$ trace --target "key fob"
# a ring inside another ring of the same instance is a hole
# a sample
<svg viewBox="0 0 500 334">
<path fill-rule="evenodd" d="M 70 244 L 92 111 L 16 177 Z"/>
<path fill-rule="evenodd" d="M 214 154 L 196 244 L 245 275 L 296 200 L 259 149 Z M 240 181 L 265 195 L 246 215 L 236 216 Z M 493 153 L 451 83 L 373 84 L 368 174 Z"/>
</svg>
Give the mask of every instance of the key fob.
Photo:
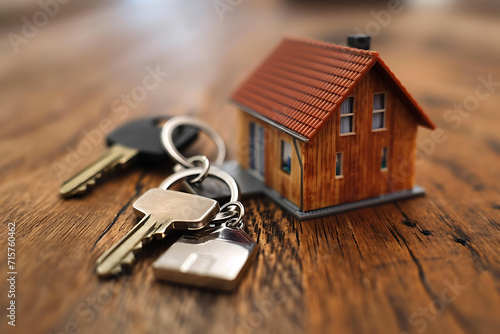
<svg viewBox="0 0 500 334">
<path fill-rule="evenodd" d="M 154 262 L 153 267 L 156 278 L 162 280 L 176 283 L 192 285 L 200 287 L 230 291 L 236 287 L 255 258 L 258 252 L 258 244 L 242 229 L 223 225 L 219 227 L 209 227 L 196 231 L 183 234 L 173 245 Z"/>
<path fill-rule="evenodd" d="M 138 149 L 138 161 L 142 163 L 152 164 L 168 162 L 170 159 L 161 143 L 161 123 L 170 117 L 158 116 L 156 117 L 147 117 L 134 120 L 119 127 L 108 135 L 106 139 L 108 147 L 117 144 Z M 187 126 L 180 126 L 173 134 L 175 146 L 180 150 L 184 149 L 197 139 L 199 130 L 193 127 Z"/>
</svg>

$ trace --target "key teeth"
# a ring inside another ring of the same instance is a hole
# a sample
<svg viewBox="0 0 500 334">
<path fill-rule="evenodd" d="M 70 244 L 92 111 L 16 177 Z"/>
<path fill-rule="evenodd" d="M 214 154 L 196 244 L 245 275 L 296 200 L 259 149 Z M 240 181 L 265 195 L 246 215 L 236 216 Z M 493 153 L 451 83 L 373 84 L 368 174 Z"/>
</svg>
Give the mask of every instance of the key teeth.
<svg viewBox="0 0 500 334">
<path fill-rule="evenodd" d="M 120 262 L 121 265 L 132 265 L 135 260 L 135 256 L 133 252 L 129 252 Z"/>
<path fill-rule="evenodd" d="M 167 227 L 165 226 L 163 226 L 158 228 L 152 233 L 151 237 L 155 236 L 155 239 L 163 239 L 165 236 L 167 232 Z"/>
<path fill-rule="evenodd" d="M 143 242 L 138 243 L 132 250 L 134 253 L 137 252 L 143 248 Z"/>
<path fill-rule="evenodd" d="M 93 188 L 96 184 L 96 180 L 101 177 L 101 174 L 98 174 L 94 176 L 94 178 L 89 179 L 86 183 L 82 184 L 78 189 L 79 192 L 82 193 L 86 192 L 88 189 Z"/>
<path fill-rule="evenodd" d="M 165 232 L 157 232 L 153 234 L 154 238 L 157 240 L 161 240 L 165 238 L 166 234 Z"/>
<path fill-rule="evenodd" d="M 123 269 L 121 265 L 119 265 L 115 267 L 110 271 L 111 275 L 117 275 L 121 273 L 122 273 Z"/>
<path fill-rule="evenodd" d="M 111 146 L 95 161 L 65 181 L 61 184 L 60 192 L 63 197 L 70 197 L 74 195 L 79 195 L 85 193 L 89 188 L 94 186 L 97 180 L 120 165 L 125 165 L 132 162 L 132 161 L 138 154 L 139 150 L 116 144 Z"/>
<path fill-rule="evenodd" d="M 147 235 L 149 236 L 145 236 L 142 241 L 137 244 L 133 249 L 134 254 L 135 253 L 141 250 L 143 247 L 151 242 L 153 238 L 153 235 Z"/>
<path fill-rule="evenodd" d="M 99 263 L 96 267 L 96 272 L 98 276 L 103 277 L 108 277 L 115 276 L 122 273 L 123 269 L 121 265 L 119 264 L 110 270 L 109 271 L 105 271 Z"/>
<path fill-rule="evenodd" d="M 86 193 L 87 191 L 95 186 L 98 179 L 102 177 L 103 173 L 104 172 L 102 172 L 95 175 L 84 183 L 79 186 L 79 187 L 68 193 L 63 195 L 67 196 L 71 196 L 80 195 Z"/>
<path fill-rule="evenodd" d="M 62 195 L 69 197 L 67 196 L 72 196 L 84 194 L 88 190 L 94 187 L 96 183 L 96 179 L 94 178 L 87 181 L 87 182 L 79 186 L 79 187 L 68 193 Z"/>
</svg>

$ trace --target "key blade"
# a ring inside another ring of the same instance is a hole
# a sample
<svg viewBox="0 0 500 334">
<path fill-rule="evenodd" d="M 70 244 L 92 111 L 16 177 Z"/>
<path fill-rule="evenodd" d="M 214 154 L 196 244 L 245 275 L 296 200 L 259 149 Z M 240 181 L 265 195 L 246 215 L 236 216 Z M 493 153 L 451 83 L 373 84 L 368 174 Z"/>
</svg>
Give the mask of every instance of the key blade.
<svg viewBox="0 0 500 334">
<path fill-rule="evenodd" d="M 143 238 L 149 234 L 157 228 L 157 224 L 156 220 L 151 218 L 151 213 L 143 217 L 139 223 L 115 244 L 108 250 L 100 256 L 96 263 L 96 273 L 100 276 L 110 276 L 115 275 L 121 272 L 121 266 L 124 264 L 132 264 L 134 259 L 133 254 L 134 249 L 142 242 Z"/>
<path fill-rule="evenodd" d="M 95 161 L 62 183 L 60 190 L 60 194 L 64 197 L 68 197 L 83 193 L 90 187 L 94 185 L 97 179 L 107 172 L 119 165 L 125 165 L 130 162 L 138 155 L 139 151 L 136 149 L 130 148 L 117 144 L 116 144 L 106 149 L 106 151 Z"/>
</svg>

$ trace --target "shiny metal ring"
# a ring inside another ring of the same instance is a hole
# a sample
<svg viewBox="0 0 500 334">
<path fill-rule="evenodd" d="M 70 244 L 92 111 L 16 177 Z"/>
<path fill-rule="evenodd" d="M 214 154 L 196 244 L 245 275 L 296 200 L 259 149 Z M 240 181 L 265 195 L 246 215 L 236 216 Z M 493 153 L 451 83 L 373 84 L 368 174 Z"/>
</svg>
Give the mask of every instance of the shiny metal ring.
<svg viewBox="0 0 500 334">
<path fill-rule="evenodd" d="M 214 164 L 220 166 L 224 161 L 226 153 L 226 148 L 223 140 L 217 131 L 205 123 L 197 119 L 187 116 L 174 116 L 164 123 L 161 133 L 161 141 L 164 148 L 170 157 L 187 168 L 196 167 L 186 159 L 177 149 L 174 144 L 173 137 L 174 130 L 179 127 L 187 125 L 201 129 L 210 136 L 217 146 L 218 156 Z"/>
<path fill-rule="evenodd" d="M 244 207 L 242 203 L 238 201 L 232 201 L 223 205 L 220 209 L 221 212 L 228 208 L 235 207 L 236 207 L 239 214 L 237 218 L 231 218 L 224 223 L 227 227 L 235 228 L 239 228 L 242 229 L 244 225 L 242 220 L 244 216 L 245 212 L 245 211 Z M 231 211 L 233 210 L 232 208 Z"/>
<path fill-rule="evenodd" d="M 201 182 L 205 179 L 208 174 L 210 166 L 210 163 L 207 157 L 203 155 L 196 155 L 194 156 L 189 158 L 186 160 L 196 166 L 195 162 L 200 162 L 204 165 L 202 166 L 203 170 L 198 176 L 188 181 L 188 182 L 192 184 L 196 183 Z"/>
<path fill-rule="evenodd" d="M 243 229 L 244 227 L 244 221 L 243 223 L 242 219 L 236 218 L 230 218 L 232 219 L 228 219 L 224 224 L 226 227 L 238 229 Z"/>
<path fill-rule="evenodd" d="M 230 202 L 235 202 L 239 200 L 240 192 L 237 183 L 231 175 L 217 167 L 211 166 L 208 171 L 208 176 L 212 176 L 221 180 L 229 187 L 231 194 L 230 198 Z M 176 172 L 165 179 L 161 184 L 159 188 L 167 190 L 174 184 L 177 182 L 187 178 L 200 175 L 203 171 L 203 167 L 193 167 Z"/>
<path fill-rule="evenodd" d="M 220 212 L 216 214 L 216 216 L 212 219 L 211 224 L 220 223 L 222 223 L 230 219 L 235 218 L 239 215 L 239 212 L 233 210 L 230 210 L 226 211 L 220 211 Z"/>
</svg>

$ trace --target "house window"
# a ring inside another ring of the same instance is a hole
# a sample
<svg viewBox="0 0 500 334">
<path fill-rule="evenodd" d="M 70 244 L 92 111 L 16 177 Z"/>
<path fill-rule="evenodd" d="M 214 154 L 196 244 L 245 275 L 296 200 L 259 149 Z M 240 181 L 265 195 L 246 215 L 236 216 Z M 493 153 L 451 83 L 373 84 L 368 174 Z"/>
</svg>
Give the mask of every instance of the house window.
<svg viewBox="0 0 500 334">
<path fill-rule="evenodd" d="M 387 154 L 387 147 L 383 147 L 382 149 L 381 158 L 381 170 L 387 170 L 388 167 L 387 162 L 388 159 Z"/>
<path fill-rule="evenodd" d="M 336 155 L 336 159 L 335 172 L 336 178 L 340 178 L 343 177 L 343 153 L 337 153 Z"/>
<path fill-rule="evenodd" d="M 385 110 L 386 98 L 386 94 L 384 93 L 376 93 L 378 94 L 374 94 L 373 103 L 372 126 L 372 130 L 385 129 L 385 116 L 386 108 Z"/>
<path fill-rule="evenodd" d="M 265 135 L 263 127 L 251 121 L 249 124 L 249 166 L 250 170 L 256 172 L 254 173 L 260 177 L 264 177 L 265 155 L 265 140 L 264 135 Z"/>
<path fill-rule="evenodd" d="M 340 111 L 340 133 L 345 134 L 354 133 L 354 97 L 349 97 L 341 104 Z"/>
<path fill-rule="evenodd" d="M 282 140 L 281 143 L 281 169 L 287 173 L 290 174 L 291 170 L 291 144 L 287 142 Z"/>
</svg>

